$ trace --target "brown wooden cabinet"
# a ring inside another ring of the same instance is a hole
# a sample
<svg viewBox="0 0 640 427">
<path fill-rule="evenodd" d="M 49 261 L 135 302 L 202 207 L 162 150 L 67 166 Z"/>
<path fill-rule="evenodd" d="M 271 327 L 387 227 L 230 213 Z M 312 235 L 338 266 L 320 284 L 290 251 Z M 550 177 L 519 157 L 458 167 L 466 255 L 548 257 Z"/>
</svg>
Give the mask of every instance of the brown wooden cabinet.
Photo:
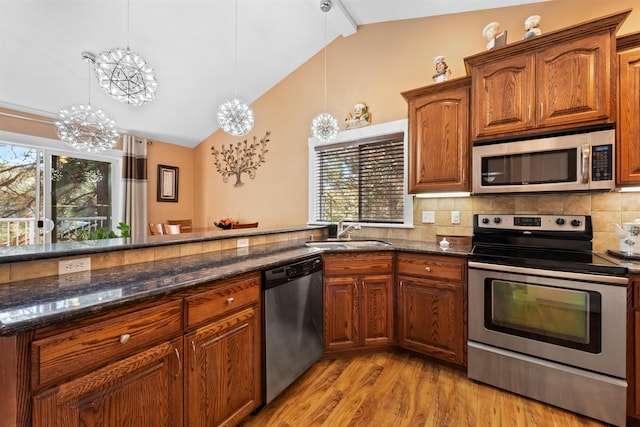
<svg viewBox="0 0 640 427">
<path fill-rule="evenodd" d="M 447 256 L 400 253 L 397 258 L 397 345 L 456 365 L 466 366 L 466 259 Z"/>
<path fill-rule="evenodd" d="M 469 109 L 470 97 L 470 77 L 463 77 L 401 93 L 408 103 L 408 139 L 409 143 L 408 162 L 408 193 L 416 193 L 447 191 L 468 191 L 470 187 Z"/>
<path fill-rule="evenodd" d="M 236 425 L 262 403 L 261 319 L 260 310 L 260 274 L 249 274 L 226 282 L 225 286 L 218 286 L 208 291 L 198 293 L 185 299 L 187 327 L 199 326 L 184 337 L 186 365 L 185 376 L 185 427 L 207 426 Z"/>
<path fill-rule="evenodd" d="M 33 398 L 33 426 L 49 427 L 54 426 L 159 426 L 172 427 L 182 425 L 183 390 L 181 361 L 182 345 L 180 338 L 172 341 L 163 343 L 130 357 L 38 393 Z"/>
<path fill-rule="evenodd" d="M 621 186 L 636 186 L 640 184 L 640 122 L 638 118 L 640 114 L 640 33 L 635 33 L 618 39 L 619 78 L 618 87 L 619 100 L 618 105 L 617 141 L 616 150 L 616 185 Z"/>
<path fill-rule="evenodd" d="M 39 426 L 96 425 L 119 427 L 124 425 L 137 426 L 191 426 L 236 425 L 262 403 L 261 319 L 260 302 L 261 275 L 257 272 L 202 286 L 171 298 L 164 302 L 147 303 L 141 307 L 112 312 L 95 319 L 85 319 L 73 325 L 54 326 L 34 332 L 30 343 L 31 363 L 22 379 L 31 385 L 11 383 L 31 404 L 31 420 L 18 424 Z M 8 350 L 23 341 L 29 337 L 18 340 L 0 340 L 0 349 Z M 27 360 L 23 354 L 17 360 Z M 16 378 L 19 371 L 16 364 Z"/>
<path fill-rule="evenodd" d="M 465 58 L 465 62 L 472 79 L 471 134 L 473 140 L 493 138 L 511 135 L 556 130 L 584 125 L 611 123 L 616 121 L 616 75 L 615 32 L 630 11 L 623 12 L 539 36 Z"/>
<path fill-rule="evenodd" d="M 393 254 L 386 252 L 372 252 L 370 253 L 344 254 L 327 254 L 323 256 L 324 264 L 324 351 L 344 350 L 362 347 L 381 346 L 393 344 Z"/>
<path fill-rule="evenodd" d="M 201 328 L 185 336 L 187 367 L 185 375 L 185 426 L 205 426 L 236 425 L 261 404 L 260 315 L 260 311 L 255 307 L 250 307 Z"/>
</svg>

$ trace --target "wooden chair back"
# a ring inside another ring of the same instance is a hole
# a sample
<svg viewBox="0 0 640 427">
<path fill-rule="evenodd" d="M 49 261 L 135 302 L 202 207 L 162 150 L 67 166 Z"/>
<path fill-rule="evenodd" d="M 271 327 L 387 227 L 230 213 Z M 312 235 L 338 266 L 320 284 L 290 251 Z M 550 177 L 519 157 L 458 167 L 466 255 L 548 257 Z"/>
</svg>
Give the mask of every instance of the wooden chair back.
<svg viewBox="0 0 640 427">
<path fill-rule="evenodd" d="M 160 235 L 164 234 L 164 232 L 162 224 L 159 224 L 149 223 L 149 228 L 151 236 L 152 235 Z"/>
<path fill-rule="evenodd" d="M 162 224 L 163 228 L 164 234 L 168 235 L 175 234 L 179 234 L 181 233 L 180 229 L 180 225 L 174 224 Z"/>
<path fill-rule="evenodd" d="M 188 233 L 192 232 L 192 220 L 190 219 L 186 219 L 184 220 L 169 220 L 168 219 L 167 224 L 174 225 L 179 225 L 180 227 L 181 233 Z"/>
</svg>

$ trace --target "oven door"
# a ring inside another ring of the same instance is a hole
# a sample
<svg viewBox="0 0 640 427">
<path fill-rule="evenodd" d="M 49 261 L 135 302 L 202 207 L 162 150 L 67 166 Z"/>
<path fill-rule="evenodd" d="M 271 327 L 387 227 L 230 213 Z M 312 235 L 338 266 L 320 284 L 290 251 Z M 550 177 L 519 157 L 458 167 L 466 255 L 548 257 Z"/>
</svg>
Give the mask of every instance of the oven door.
<svg viewBox="0 0 640 427">
<path fill-rule="evenodd" d="M 626 285 L 603 282 L 609 279 L 623 283 L 627 278 L 612 278 L 601 276 L 541 270 L 475 262 L 470 262 L 468 272 L 468 290 L 469 340 L 621 378 L 625 378 L 626 350 Z"/>
</svg>

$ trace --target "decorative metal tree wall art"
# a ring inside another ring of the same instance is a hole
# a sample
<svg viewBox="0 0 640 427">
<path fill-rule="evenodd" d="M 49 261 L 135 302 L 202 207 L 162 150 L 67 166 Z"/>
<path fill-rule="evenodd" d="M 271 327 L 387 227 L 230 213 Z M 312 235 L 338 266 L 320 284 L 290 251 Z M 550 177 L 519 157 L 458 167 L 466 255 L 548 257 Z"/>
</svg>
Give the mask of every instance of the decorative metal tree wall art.
<svg viewBox="0 0 640 427">
<path fill-rule="evenodd" d="M 229 177 L 236 176 L 235 188 L 244 185 L 241 181 L 241 175 L 246 172 L 253 181 L 257 168 L 263 163 L 265 163 L 265 155 L 268 151 L 266 146 L 270 139 L 270 131 L 267 131 L 264 137 L 258 141 L 256 136 L 253 136 L 253 142 L 249 144 L 247 138 L 242 142 L 237 142 L 235 145 L 231 143 L 227 149 L 223 143 L 220 151 L 211 146 L 212 154 L 215 158 L 215 165 L 217 170 L 222 176 L 225 183 L 229 181 Z"/>
</svg>

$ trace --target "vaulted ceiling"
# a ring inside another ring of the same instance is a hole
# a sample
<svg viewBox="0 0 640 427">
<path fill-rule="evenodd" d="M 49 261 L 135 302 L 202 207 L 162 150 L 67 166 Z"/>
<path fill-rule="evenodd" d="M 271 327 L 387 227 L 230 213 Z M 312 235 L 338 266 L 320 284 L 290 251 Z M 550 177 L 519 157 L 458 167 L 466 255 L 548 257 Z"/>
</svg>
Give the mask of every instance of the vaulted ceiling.
<svg viewBox="0 0 640 427">
<path fill-rule="evenodd" d="M 531 3 L 544 0 L 333 0 L 333 7 L 326 16 L 320 9 L 320 0 L 178 0 L 177 0 L 0 0 L 0 106 L 55 118 L 60 109 L 75 104 L 91 104 L 104 110 L 121 131 L 190 147 L 194 147 L 218 128 L 216 115 L 219 104 L 235 96 L 250 104 L 323 48 L 324 42 L 354 34 L 360 25 Z M 80 54 L 85 51 L 97 53 L 117 47 L 127 48 L 141 55 L 154 68 L 159 85 L 157 99 L 139 107 L 120 104 L 101 91 Z M 324 32 L 325 17 L 327 21 L 327 36 Z"/>
</svg>

